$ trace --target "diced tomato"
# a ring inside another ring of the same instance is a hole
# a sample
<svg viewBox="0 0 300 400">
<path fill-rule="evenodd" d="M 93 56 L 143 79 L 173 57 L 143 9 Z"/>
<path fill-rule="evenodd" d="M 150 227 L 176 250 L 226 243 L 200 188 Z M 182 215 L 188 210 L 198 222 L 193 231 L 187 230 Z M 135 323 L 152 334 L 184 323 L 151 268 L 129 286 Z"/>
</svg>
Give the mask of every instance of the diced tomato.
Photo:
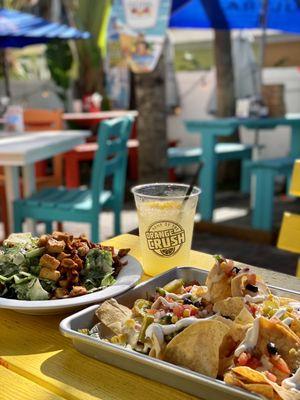
<svg viewBox="0 0 300 400">
<path fill-rule="evenodd" d="M 274 356 L 276 357 L 271 357 L 270 360 L 274 367 L 283 373 L 288 374 L 288 376 L 291 372 L 286 362 L 279 356 L 280 357 Z"/>
<path fill-rule="evenodd" d="M 244 352 L 238 357 L 237 362 L 240 366 L 247 366 L 250 368 L 255 369 L 261 366 L 262 365 L 260 361 L 257 358 L 246 352 Z"/>
<path fill-rule="evenodd" d="M 237 363 L 241 366 L 246 366 L 248 362 L 251 357 L 252 356 L 248 353 L 245 352 L 241 353 L 237 360 Z"/>
<path fill-rule="evenodd" d="M 198 312 L 198 309 L 195 307 L 191 307 L 190 310 L 190 314 L 191 316 L 195 316 Z"/>
<path fill-rule="evenodd" d="M 153 309 L 148 309 L 147 312 L 149 314 L 153 315 L 159 310 Z"/>
<path fill-rule="evenodd" d="M 184 308 L 182 305 L 177 305 L 179 306 L 175 306 L 173 309 L 174 315 L 175 315 L 179 318 L 181 318 L 183 314 Z"/>
<path fill-rule="evenodd" d="M 277 381 L 277 377 L 272 373 L 268 371 L 266 371 L 264 372 L 266 376 L 270 381 L 275 382 Z"/>
<path fill-rule="evenodd" d="M 256 369 L 262 366 L 262 364 L 259 359 L 258 359 L 255 357 L 251 357 L 247 364 L 248 367 L 254 369 Z"/>
<path fill-rule="evenodd" d="M 249 304 L 248 307 L 249 310 L 251 314 L 255 317 L 256 315 L 256 313 L 258 309 L 257 305 L 253 304 Z"/>
<path fill-rule="evenodd" d="M 194 306 L 192 305 L 188 305 L 184 304 L 183 306 L 182 304 L 183 309 L 186 309 L 190 311 L 190 316 L 193 316 L 197 314 L 198 313 L 198 309 Z"/>
<path fill-rule="evenodd" d="M 252 285 L 255 285 L 256 283 L 256 274 L 249 274 L 247 277 L 247 282 Z"/>
<path fill-rule="evenodd" d="M 171 297 L 167 296 L 166 299 L 169 303 L 175 302 L 173 301 L 175 300 Z"/>
</svg>

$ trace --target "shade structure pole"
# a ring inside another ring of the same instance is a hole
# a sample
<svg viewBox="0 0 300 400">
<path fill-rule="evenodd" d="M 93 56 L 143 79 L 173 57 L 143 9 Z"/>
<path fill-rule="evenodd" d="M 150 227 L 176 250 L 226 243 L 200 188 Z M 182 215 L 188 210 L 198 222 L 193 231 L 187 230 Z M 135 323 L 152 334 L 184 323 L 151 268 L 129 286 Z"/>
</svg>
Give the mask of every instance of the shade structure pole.
<svg viewBox="0 0 300 400">
<path fill-rule="evenodd" d="M 262 33 L 259 52 L 259 64 L 260 70 L 258 75 L 259 90 L 260 98 L 262 98 L 263 75 L 263 70 L 265 58 L 265 53 L 267 37 L 267 30 L 266 32 L 267 24 L 267 18 L 268 14 L 269 0 L 262 0 L 262 4 L 260 18 L 260 25 L 262 29 Z"/>
<path fill-rule="evenodd" d="M 7 60 L 6 55 L 6 51 L 5 49 L 1 49 L 0 51 L 1 57 L 1 64 L 3 72 L 4 81 L 5 89 L 5 93 L 6 97 L 11 98 L 11 90 L 10 86 L 9 73 Z"/>
</svg>

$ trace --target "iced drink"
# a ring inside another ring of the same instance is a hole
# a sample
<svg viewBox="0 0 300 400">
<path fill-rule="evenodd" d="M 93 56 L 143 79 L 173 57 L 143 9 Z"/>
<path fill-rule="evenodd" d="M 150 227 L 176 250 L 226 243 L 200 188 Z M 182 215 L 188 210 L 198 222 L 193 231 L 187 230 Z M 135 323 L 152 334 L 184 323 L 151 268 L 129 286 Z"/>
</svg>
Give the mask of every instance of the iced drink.
<svg viewBox="0 0 300 400">
<path fill-rule="evenodd" d="M 194 188 L 192 194 L 187 198 L 184 197 L 189 186 L 177 184 L 151 184 L 147 185 L 141 185 L 132 189 L 135 197 L 139 223 L 139 230 L 141 250 L 143 266 L 145 273 L 153 276 L 165 271 L 173 267 L 178 266 L 187 265 L 189 260 L 194 223 L 194 219 L 197 202 L 200 191 L 198 188 Z"/>
</svg>

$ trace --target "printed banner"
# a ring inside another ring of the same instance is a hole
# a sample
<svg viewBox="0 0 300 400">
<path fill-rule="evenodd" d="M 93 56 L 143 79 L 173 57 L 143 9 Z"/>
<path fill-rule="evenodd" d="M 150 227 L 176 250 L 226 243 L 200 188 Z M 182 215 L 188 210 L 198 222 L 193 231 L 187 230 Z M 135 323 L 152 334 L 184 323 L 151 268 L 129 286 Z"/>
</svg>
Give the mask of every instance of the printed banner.
<svg viewBox="0 0 300 400">
<path fill-rule="evenodd" d="M 130 93 L 130 84 L 129 71 L 126 60 L 122 53 L 120 42 L 120 35 L 117 29 L 116 19 L 111 12 L 111 17 L 109 21 L 107 32 L 106 51 L 106 55 L 104 64 L 106 81 L 105 79 L 106 92 L 111 103 L 112 108 L 121 109 L 129 109 Z"/>
<path fill-rule="evenodd" d="M 119 36 L 121 55 L 120 64 L 125 61 L 130 68 L 135 73 L 144 73 L 151 72 L 156 66 L 163 47 L 170 14 L 171 0 L 114 0 L 111 15 L 110 28 L 117 32 Z M 108 47 L 110 39 L 108 36 Z"/>
</svg>

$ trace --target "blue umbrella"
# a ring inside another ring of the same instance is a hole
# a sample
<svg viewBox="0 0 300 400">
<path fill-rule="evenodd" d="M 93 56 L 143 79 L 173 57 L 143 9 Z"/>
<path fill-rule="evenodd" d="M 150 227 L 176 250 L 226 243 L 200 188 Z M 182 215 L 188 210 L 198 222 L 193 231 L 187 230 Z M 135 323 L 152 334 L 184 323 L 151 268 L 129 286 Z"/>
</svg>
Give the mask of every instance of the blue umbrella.
<svg viewBox="0 0 300 400">
<path fill-rule="evenodd" d="M 262 28 L 262 35 L 259 58 L 259 63 L 261 70 L 259 77 L 259 86 L 262 87 L 262 68 L 264 61 L 266 38 L 266 29 L 274 29 L 294 33 L 300 33 L 300 0 L 175 0 L 172 7 L 172 12 L 169 24 L 170 28 L 212 28 L 221 30 L 240 29 L 251 29 Z"/>
<path fill-rule="evenodd" d="M 91 36 L 89 32 L 84 32 L 72 27 L 65 25 L 48 21 L 42 18 L 30 14 L 8 9 L 0 8 L 0 48 L 4 49 L 10 47 L 15 47 L 20 48 L 29 45 L 46 43 L 54 39 L 64 40 L 75 39 L 87 39 Z M 9 79 L 6 60 L 4 55 L 2 60 L 3 66 L 5 85 L 5 89 L 7 97 L 10 97 L 10 90 Z"/>
<path fill-rule="evenodd" d="M 260 0 L 175 0 L 169 25 L 172 28 L 211 28 L 227 30 L 230 29 L 250 29 L 261 28 L 261 13 L 264 1 Z M 300 0 L 268 0 L 268 12 L 266 24 L 266 28 L 274 29 L 294 33 L 300 33 Z"/>
<path fill-rule="evenodd" d="M 18 48 L 33 44 L 46 43 L 54 39 L 60 39 L 64 40 L 73 39 L 87 39 L 91 36 L 89 32 L 84 32 L 69 26 L 48 21 L 42 18 L 29 14 L 7 9 L 0 9 L 0 48 L 13 47 L 18 47 Z"/>
</svg>

